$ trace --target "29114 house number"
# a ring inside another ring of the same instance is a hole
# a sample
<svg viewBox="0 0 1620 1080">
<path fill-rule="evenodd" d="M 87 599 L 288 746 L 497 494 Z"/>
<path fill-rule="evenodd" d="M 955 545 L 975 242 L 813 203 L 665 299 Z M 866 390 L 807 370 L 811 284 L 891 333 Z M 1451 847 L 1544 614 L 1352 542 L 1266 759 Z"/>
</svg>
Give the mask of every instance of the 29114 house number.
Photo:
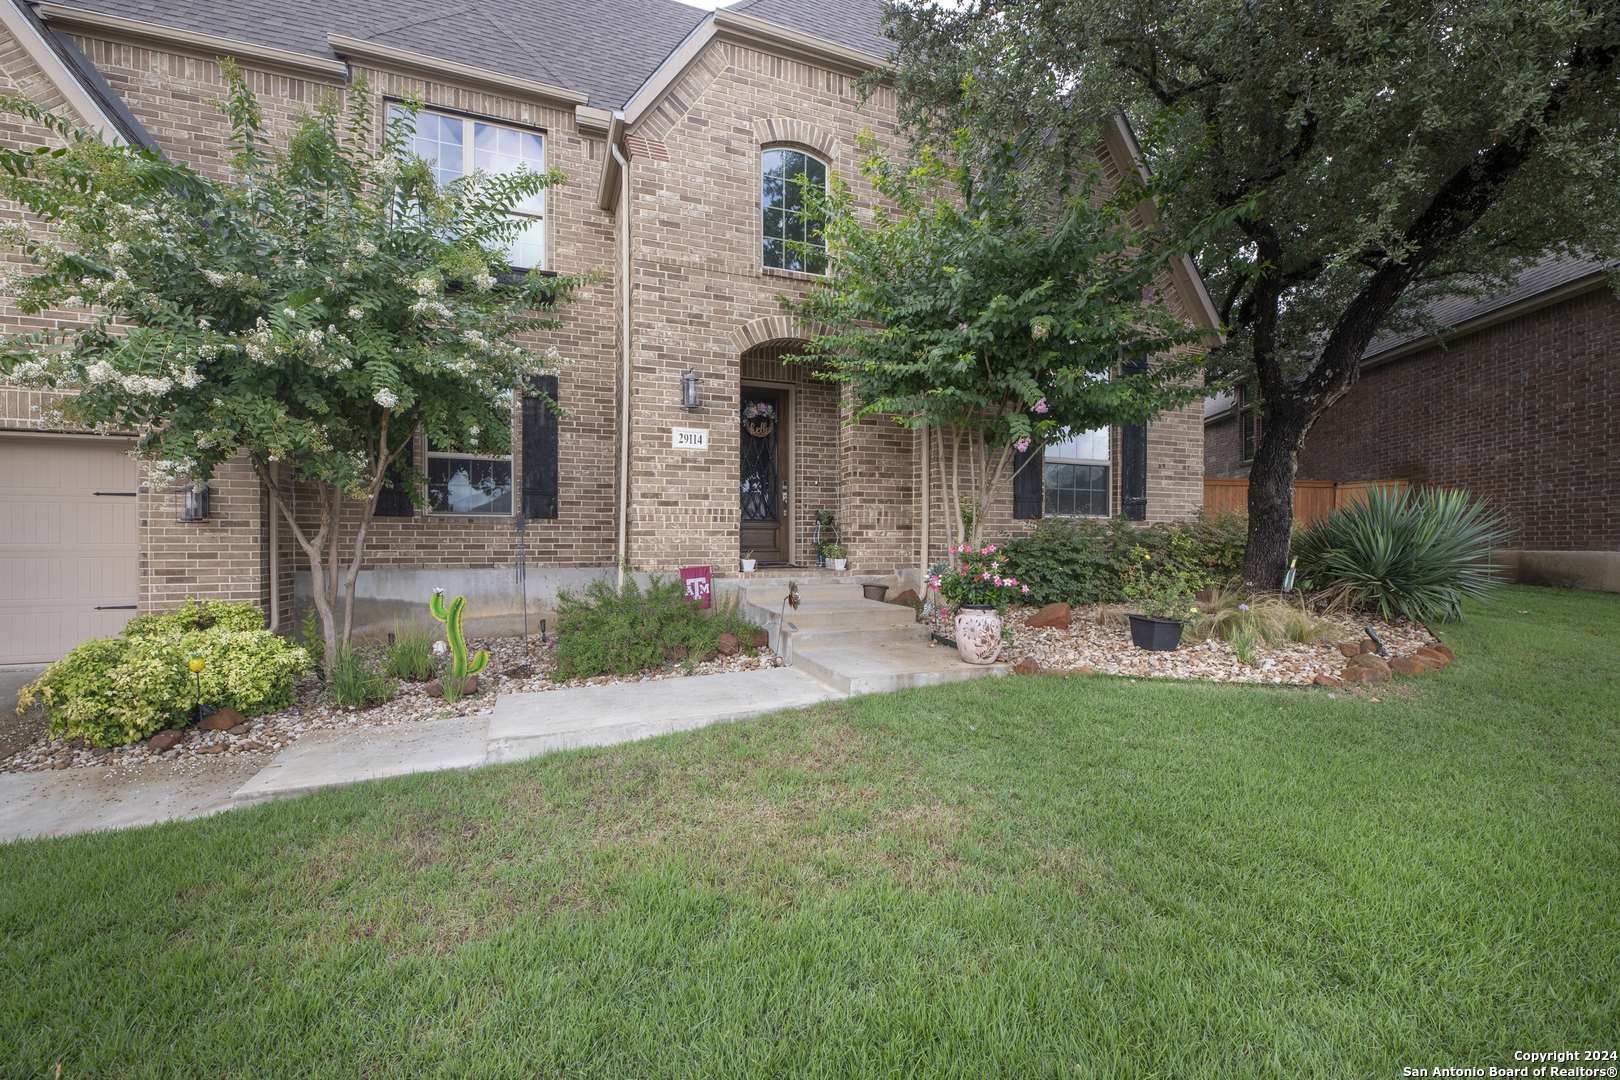
<svg viewBox="0 0 1620 1080">
<path fill-rule="evenodd" d="M 709 443 L 707 429 L 682 428 L 678 427 L 672 429 L 672 447 L 676 449 L 691 450 L 707 450 Z"/>
</svg>

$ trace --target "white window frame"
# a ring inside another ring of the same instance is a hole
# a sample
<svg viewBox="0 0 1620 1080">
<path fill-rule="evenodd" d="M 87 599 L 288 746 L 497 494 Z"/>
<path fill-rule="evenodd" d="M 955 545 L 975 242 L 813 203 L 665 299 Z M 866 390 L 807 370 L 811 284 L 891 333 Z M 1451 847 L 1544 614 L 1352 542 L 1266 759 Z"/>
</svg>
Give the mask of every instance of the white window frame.
<svg viewBox="0 0 1620 1080">
<path fill-rule="evenodd" d="M 831 165 L 818 154 L 802 146 L 787 144 L 761 146 L 757 179 L 761 196 L 757 219 L 760 225 L 759 244 L 760 265 L 763 270 L 773 273 L 821 278 L 827 276 L 830 262 L 824 236 L 820 248 L 823 254 L 823 267 L 820 271 L 802 270 L 770 265 L 766 260 L 766 242 L 773 238 L 766 235 L 764 229 L 764 217 L 767 210 L 763 193 L 763 183 L 767 170 L 767 160 L 772 153 L 795 153 L 803 155 L 807 161 L 814 161 L 823 168 L 822 193 L 826 193 L 832 170 Z M 803 211 L 788 211 L 784 209 L 783 213 L 796 213 L 803 218 Z M 792 183 L 792 178 L 784 175 L 784 183 Z M 788 242 L 783 236 L 784 256 L 787 252 L 786 246 Z"/>
<path fill-rule="evenodd" d="M 426 482 L 425 514 L 430 516 L 453 517 L 502 518 L 511 516 L 516 512 L 521 494 L 518 489 L 514 455 L 491 455 L 433 450 L 429 443 L 426 455 L 427 467 L 424 471 Z M 511 507 L 504 511 L 435 510 L 433 506 L 432 495 L 431 462 L 435 459 L 454 461 L 485 461 L 504 462 L 508 464 Z"/>
<path fill-rule="evenodd" d="M 1113 506 L 1113 476 L 1112 458 L 1114 447 L 1114 430 L 1111 426 L 1082 432 L 1078 436 L 1088 436 L 1100 431 L 1107 441 L 1103 458 L 1071 456 L 1054 456 L 1054 452 L 1077 436 L 1071 436 L 1066 432 L 1066 437 L 1052 442 L 1045 447 L 1042 463 L 1042 515 L 1046 517 L 1089 518 L 1107 518 L 1112 516 Z M 1058 513 L 1047 509 L 1048 486 L 1045 482 L 1044 467 L 1049 464 L 1064 465 L 1101 466 L 1104 470 L 1106 508 L 1102 514 L 1080 513 Z"/>
<path fill-rule="evenodd" d="M 534 136 L 539 139 L 541 159 L 538 172 L 546 168 L 547 142 L 545 130 L 435 109 L 422 108 L 417 110 L 417 116 L 429 115 L 462 124 L 462 176 L 472 176 L 475 171 L 477 125 Z M 514 209 L 507 215 L 539 223 L 540 259 L 533 267 L 512 264 L 513 270 L 547 269 L 548 233 L 546 217 L 546 191 L 537 194 L 540 207 L 538 212 Z M 391 119 L 396 109 L 404 110 L 403 103 L 391 100 L 387 105 L 388 114 Z"/>
</svg>

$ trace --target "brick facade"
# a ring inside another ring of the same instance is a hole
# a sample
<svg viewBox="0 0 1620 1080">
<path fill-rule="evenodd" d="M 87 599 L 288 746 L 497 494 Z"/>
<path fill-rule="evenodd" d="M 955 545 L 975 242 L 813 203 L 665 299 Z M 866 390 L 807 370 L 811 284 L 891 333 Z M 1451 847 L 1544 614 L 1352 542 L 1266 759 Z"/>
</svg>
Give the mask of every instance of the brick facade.
<svg viewBox="0 0 1620 1080">
<path fill-rule="evenodd" d="M 1532 550 L 1620 550 L 1620 453 L 1620 299 L 1600 283 L 1589 291 L 1508 317 L 1442 345 L 1433 345 L 1364 369 L 1356 386 L 1314 425 L 1299 458 L 1300 479 L 1347 481 L 1390 479 L 1469 490 L 1505 513 L 1517 534 L 1511 546 Z M 1205 459 L 1210 477 L 1245 477 L 1248 467 L 1238 460 L 1238 426 L 1229 415 L 1205 425 Z"/>
<path fill-rule="evenodd" d="M 814 152 L 851 183 L 858 200 L 870 206 L 877 197 L 856 167 L 856 136 L 866 129 L 894 156 L 904 153 L 892 91 L 881 86 L 863 99 L 853 71 L 722 35 L 710 41 L 624 135 L 630 199 L 610 212 L 598 206 L 598 184 L 610 152 L 604 132 L 579 120 L 572 103 L 357 62 L 378 100 L 379 123 L 387 100 L 415 96 L 425 106 L 541 130 L 548 162 L 568 178 L 546 196 L 547 267 L 566 273 L 597 271 L 601 277 L 562 313 L 567 328 L 531 341 L 537 349 L 555 345 L 567 360 L 560 377 L 559 518 L 528 522 L 524 539 L 530 567 L 610 568 L 617 552 L 621 392 L 630 393 L 628 563 L 654 571 L 699 562 L 733 573 L 739 551 L 739 399 L 744 381 L 784 387 L 791 395 L 791 544 L 796 563 L 814 563 L 815 511 L 832 510 L 855 571 L 885 573 L 917 564 L 921 539 L 923 465 L 919 435 L 877 418 L 852 424 L 836 387 L 780 360 L 802 337 L 778 298 L 803 292 L 813 278 L 761 267 L 760 167 L 765 149 L 784 144 Z M 216 475 L 208 521 L 178 523 L 178 492 L 141 489 L 142 609 L 168 606 L 191 594 L 269 602 L 273 589 L 290 606 L 293 570 L 304 563 L 289 529 L 273 525 L 267 501 L 246 464 L 232 464 Z M 213 56 L 97 30 L 74 39 L 165 153 L 218 177 L 227 169 L 226 122 L 215 106 L 225 87 Z M 370 570 L 495 569 L 511 566 L 518 537 L 511 519 L 418 513 L 408 518 L 373 518 L 365 566 Z M 1202 448 L 1196 407 L 1164 417 L 1149 430 L 1149 516 L 1155 520 L 1194 513 L 1201 501 Z M 273 139 L 325 95 L 345 95 L 344 83 L 242 58 Z M 0 35 L 0 74 L 6 87 L 57 104 L 22 50 Z M 43 395 L 0 387 L 0 427 L 44 427 Z M 672 427 L 707 428 L 710 447 L 700 454 L 671 448 Z M 621 387 L 620 318 L 627 300 L 631 322 L 629 387 Z M 47 135 L 7 120 L 0 134 L 13 145 L 40 145 Z M 702 404 L 694 411 L 680 405 L 681 375 L 698 374 Z M 1010 484 L 991 515 L 991 531 L 1011 532 Z M 619 228 L 628 224 L 629 290 L 620 276 Z M 942 500 L 935 496 L 931 538 L 943 548 Z M 312 523 L 313 500 L 304 493 L 297 517 Z M 0 310 L 12 327 L 23 322 L 15 311 Z M 417 465 L 425 470 L 425 448 L 418 439 Z M 359 523 L 351 508 L 344 540 Z M 513 487 L 521 491 L 520 454 Z"/>
</svg>

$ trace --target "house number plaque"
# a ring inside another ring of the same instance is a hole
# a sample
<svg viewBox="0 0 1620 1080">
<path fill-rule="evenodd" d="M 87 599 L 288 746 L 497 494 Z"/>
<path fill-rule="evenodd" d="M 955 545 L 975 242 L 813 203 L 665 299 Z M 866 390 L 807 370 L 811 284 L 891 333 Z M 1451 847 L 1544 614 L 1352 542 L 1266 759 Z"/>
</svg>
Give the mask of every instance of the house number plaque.
<svg viewBox="0 0 1620 1080">
<path fill-rule="evenodd" d="M 676 449 L 689 450 L 707 450 L 709 443 L 709 434 L 707 429 L 682 428 L 678 427 L 672 429 L 672 447 Z"/>
</svg>

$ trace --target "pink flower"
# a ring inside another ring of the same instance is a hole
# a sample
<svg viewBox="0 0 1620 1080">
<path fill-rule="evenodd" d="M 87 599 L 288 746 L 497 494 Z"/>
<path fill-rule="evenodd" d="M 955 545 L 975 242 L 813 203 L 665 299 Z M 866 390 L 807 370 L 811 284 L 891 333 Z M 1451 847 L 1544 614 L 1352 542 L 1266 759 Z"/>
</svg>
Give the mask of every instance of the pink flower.
<svg viewBox="0 0 1620 1080">
<path fill-rule="evenodd" d="M 1005 580 L 1006 584 L 1010 586 L 1017 586 L 1018 582 L 1016 578 L 1012 577 L 1007 577 Z"/>
<path fill-rule="evenodd" d="M 1027 437 L 1019 439 L 1014 445 L 1016 450 L 1020 453 L 1027 452 L 1031 444 L 1031 440 Z"/>
<path fill-rule="evenodd" d="M 998 588 L 1003 586 L 1003 579 L 998 575 L 993 578 L 993 584 Z"/>
<path fill-rule="evenodd" d="M 990 580 L 992 575 L 989 571 L 985 571 L 980 574 L 981 580 Z"/>
<path fill-rule="evenodd" d="M 998 550 L 997 545 L 992 543 L 986 549 L 987 553 L 994 553 Z"/>
<path fill-rule="evenodd" d="M 1033 407 L 1033 411 L 1038 414 L 1044 414 L 1048 412 L 1049 407 L 1045 398 L 1043 397 L 1037 401 Z"/>
<path fill-rule="evenodd" d="M 1026 594 L 1030 592 L 1029 586 L 1024 585 L 1020 587 L 1021 589 L 1021 593 Z"/>
</svg>

